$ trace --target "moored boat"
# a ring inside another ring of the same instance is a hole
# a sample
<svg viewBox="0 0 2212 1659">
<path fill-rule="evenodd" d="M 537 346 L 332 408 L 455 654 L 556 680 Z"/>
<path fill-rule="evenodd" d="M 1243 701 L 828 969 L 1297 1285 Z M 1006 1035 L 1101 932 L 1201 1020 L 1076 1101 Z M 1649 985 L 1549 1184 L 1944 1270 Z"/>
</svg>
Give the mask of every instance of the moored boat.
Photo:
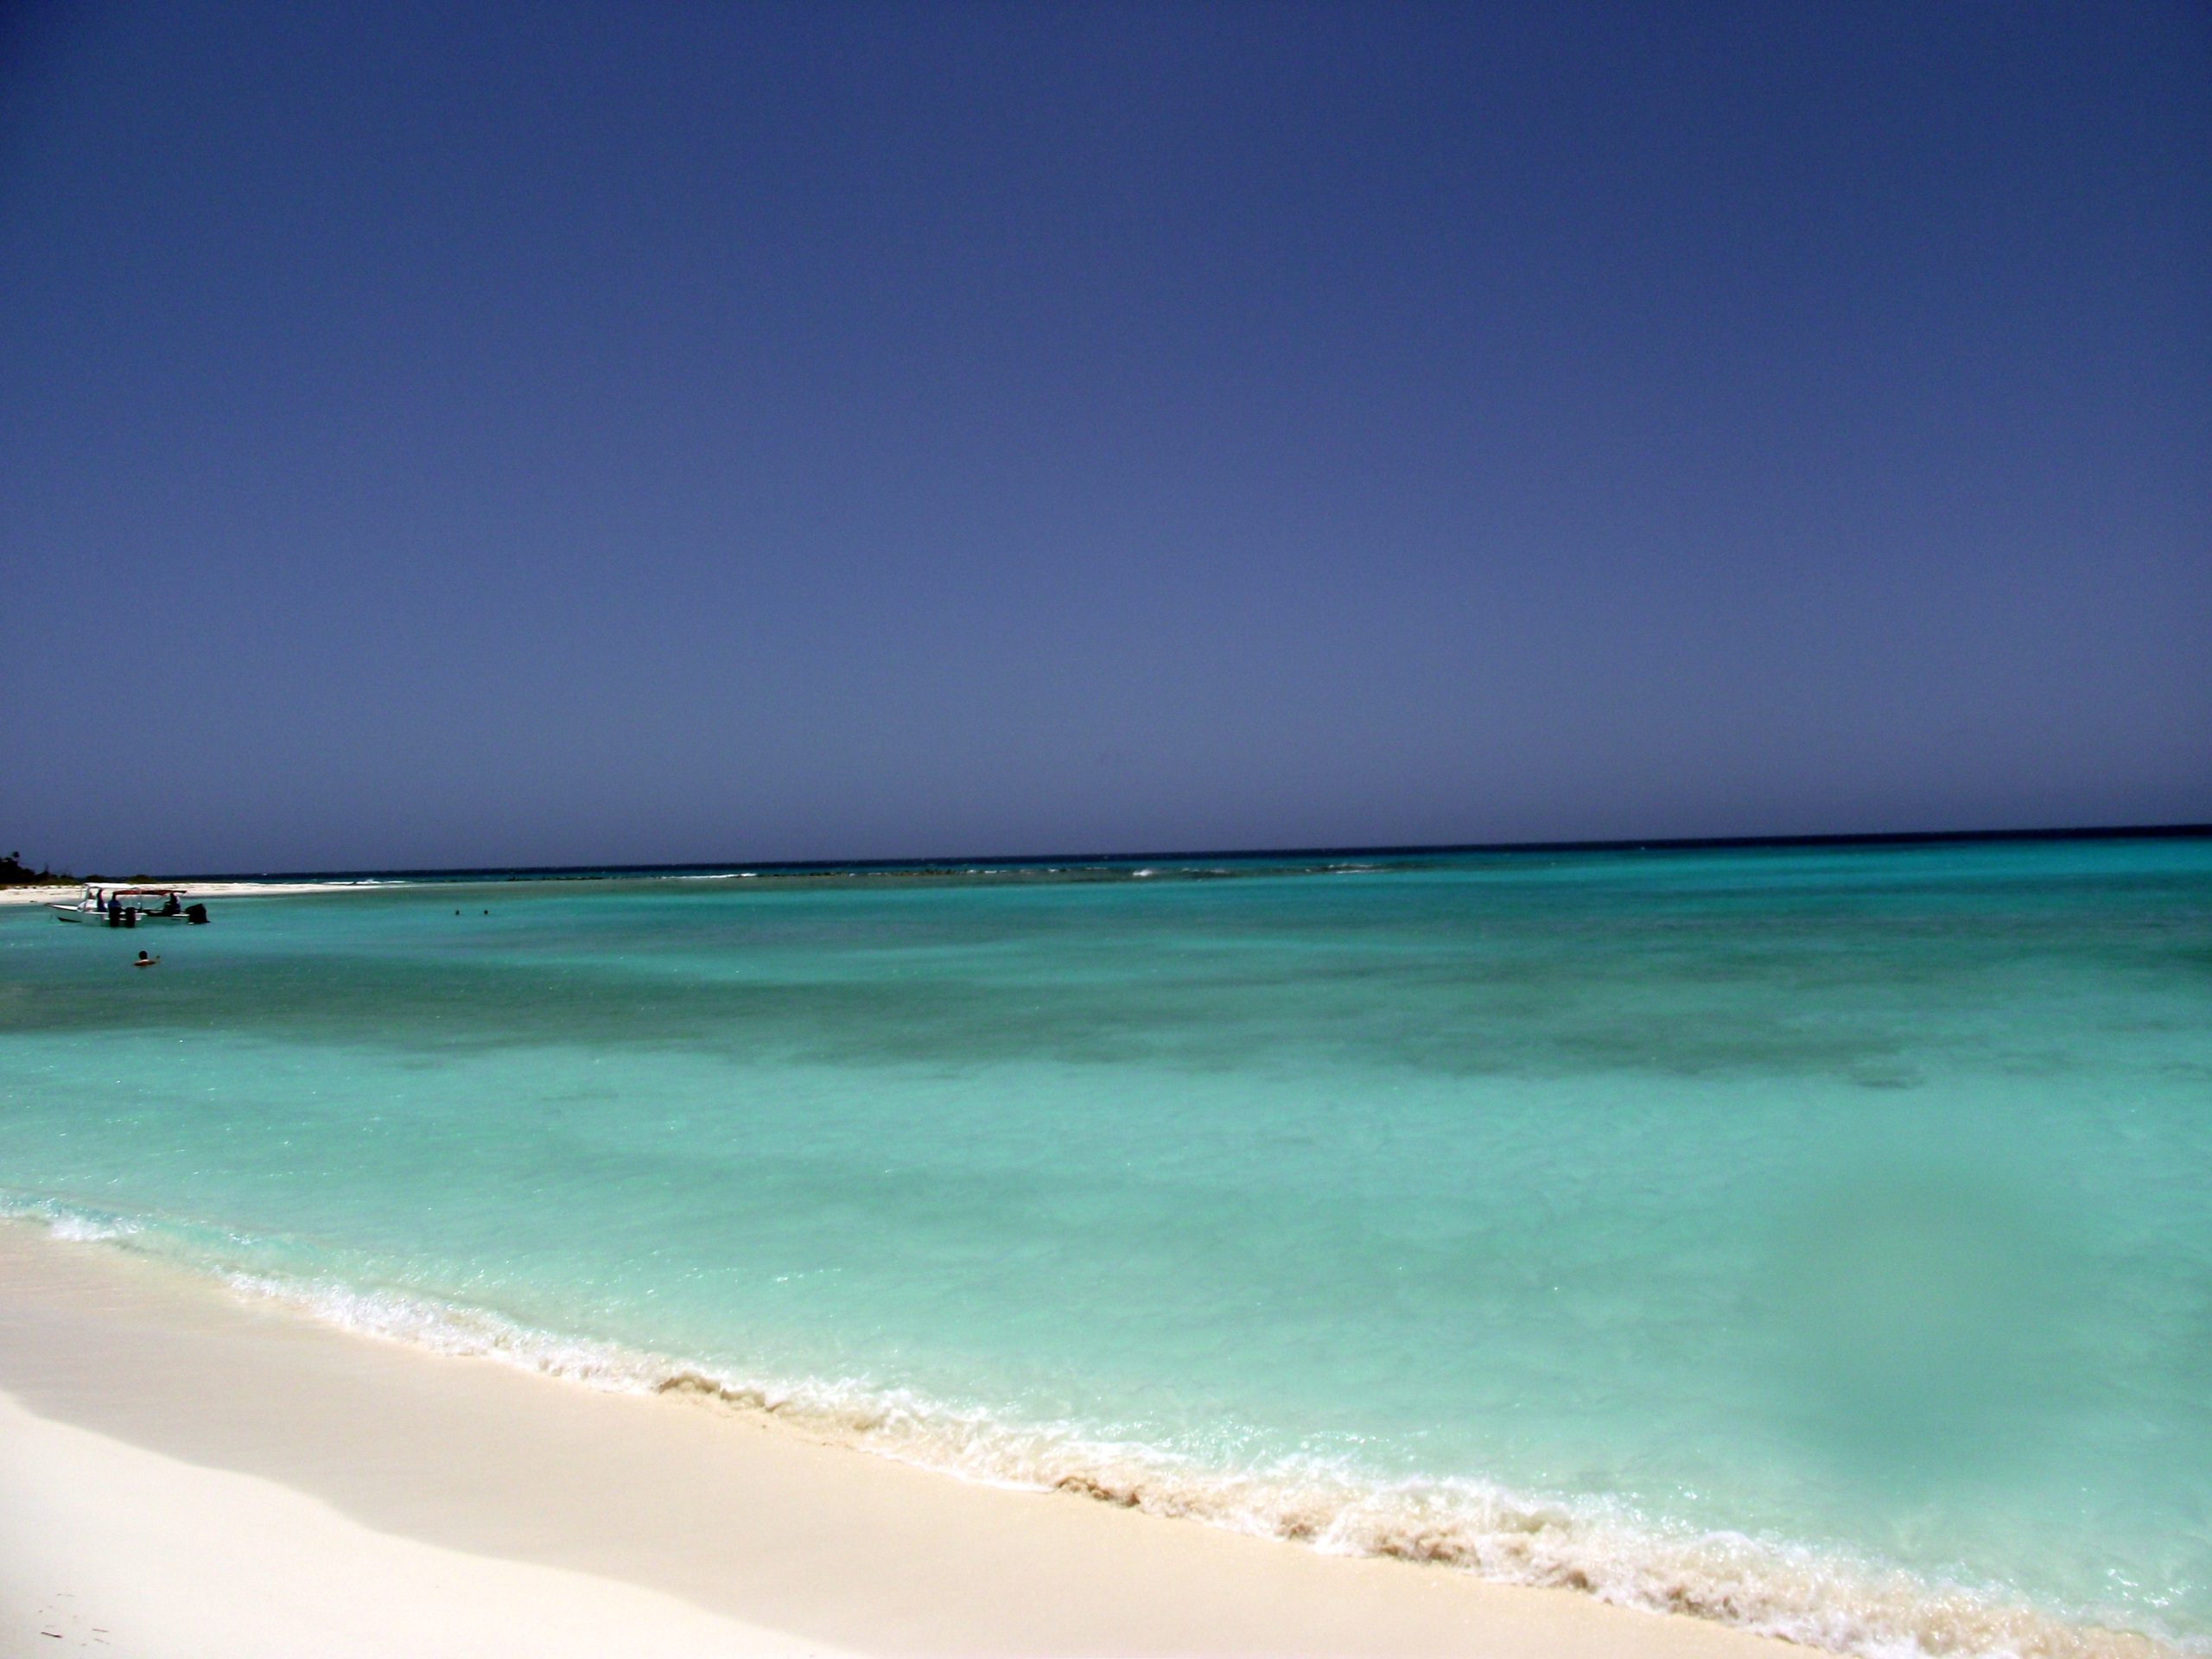
<svg viewBox="0 0 2212 1659">
<path fill-rule="evenodd" d="M 143 923 L 170 922 L 199 925 L 209 920 L 204 903 L 188 902 L 187 890 L 175 887 L 129 887 L 109 888 L 88 883 L 81 898 L 72 904 L 49 904 L 58 920 L 86 925 L 130 927 Z"/>
</svg>

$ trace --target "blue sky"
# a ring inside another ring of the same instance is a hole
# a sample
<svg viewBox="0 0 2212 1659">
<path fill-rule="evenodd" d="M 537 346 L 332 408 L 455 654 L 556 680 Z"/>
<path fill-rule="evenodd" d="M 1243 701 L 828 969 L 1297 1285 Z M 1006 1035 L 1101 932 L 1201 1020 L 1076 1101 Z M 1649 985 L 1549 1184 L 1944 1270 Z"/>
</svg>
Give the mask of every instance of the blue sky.
<svg viewBox="0 0 2212 1659">
<path fill-rule="evenodd" d="M 2212 13 L 2135 5 L 160 5 L 15 10 L 0 41 L 0 842 L 75 868 L 300 868 L 1370 844 L 2208 821 L 2212 797 Z"/>
</svg>

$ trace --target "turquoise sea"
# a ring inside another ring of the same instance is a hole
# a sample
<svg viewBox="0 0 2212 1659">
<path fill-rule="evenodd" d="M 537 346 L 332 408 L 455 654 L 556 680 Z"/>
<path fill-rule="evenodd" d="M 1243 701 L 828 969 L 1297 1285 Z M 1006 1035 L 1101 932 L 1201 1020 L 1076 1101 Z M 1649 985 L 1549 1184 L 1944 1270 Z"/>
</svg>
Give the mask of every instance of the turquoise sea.
<svg viewBox="0 0 2212 1659">
<path fill-rule="evenodd" d="M 213 900 L 213 925 L 118 933 L 0 911 L 0 1209 L 112 1247 L 157 1253 L 359 1327 L 630 1388 L 701 1391 L 973 1478 L 1058 1485 L 1244 1529 L 1692 1611 L 1862 1654 L 2101 1651 L 2108 1626 L 2212 1653 L 2212 841 L 2178 839 L 1163 862 L 804 880 L 776 874 L 395 884 L 334 895 Z"/>
</svg>

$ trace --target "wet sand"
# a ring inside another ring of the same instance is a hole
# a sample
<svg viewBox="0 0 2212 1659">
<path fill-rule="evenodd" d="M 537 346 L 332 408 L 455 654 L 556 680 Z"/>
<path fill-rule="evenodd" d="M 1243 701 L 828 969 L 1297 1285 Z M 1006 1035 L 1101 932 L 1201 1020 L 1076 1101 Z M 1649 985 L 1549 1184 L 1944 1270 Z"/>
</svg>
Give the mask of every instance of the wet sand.
<svg viewBox="0 0 2212 1659">
<path fill-rule="evenodd" d="M 1448 1570 L 1323 1554 L 1069 1497 L 984 1487 L 847 1449 L 690 1401 L 606 1393 L 485 1360 L 454 1358 L 340 1331 L 107 1244 L 56 1242 L 30 1223 L 0 1225 L 0 1656 L 78 1650 L 146 1656 L 421 1654 L 1360 1654 L 1712 1659 L 1783 1652 L 1788 1646 L 1701 1622 L 1611 1607 L 1574 1592 L 1492 1586 Z"/>
</svg>

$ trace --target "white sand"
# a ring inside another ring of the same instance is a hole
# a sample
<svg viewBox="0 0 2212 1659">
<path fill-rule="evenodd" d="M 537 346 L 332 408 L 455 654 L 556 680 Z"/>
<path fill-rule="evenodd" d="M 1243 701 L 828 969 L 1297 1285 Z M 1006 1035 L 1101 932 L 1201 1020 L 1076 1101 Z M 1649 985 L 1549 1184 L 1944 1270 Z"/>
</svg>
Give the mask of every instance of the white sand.
<svg viewBox="0 0 2212 1659">
<path fill-rule="evenodd" d="M 671 1596 L 573 1572 L 471 1555 L 372 1530 L 319 1500 L 260 1478 L 200 1467 L 34 1415 L 0 1395 L 0 1656 L 85 1650 L 167 1659 L 375 1659 L 402 1653 L 428 1659 L 512 1654 L 560 1659 L 654 1651 L 719 1659 L 723 1656 L 828 1654 L 833 1650 L 702 1611 Z"/>
<path fill-rule="evenodd" d="M 1783 1653 L 1785 1646 L 1694 1621 L 1616 1609 L 1573 1593 L 1488 1586 L 1453 1571 L 1339 1558 L 1067 1497 L 977 1487 L 676 1400 L 605 1394 L 481 1360 L 454 1359 L 339 1332 L 104 1245 L 60 1244 L 25 1223 L 0 1227 L 0 1656 L 85 1649 L 145 1656 L 504 1655 L 1346 1653 L 1703 1659 Z"/>
<path fill-rule="evenodd" d="M 220 881 L 208 882 L 159 879 L 141 884 L 105 878 L 97 884 L 104 887 L 136 885 L 185 888 L 190 900 L 344 892 L 371 891 L 397 883 L 387 881 Z M 73 903 L 82 896 L 85 884 L 0 887 L 0 906 Z"/>
</svg>

